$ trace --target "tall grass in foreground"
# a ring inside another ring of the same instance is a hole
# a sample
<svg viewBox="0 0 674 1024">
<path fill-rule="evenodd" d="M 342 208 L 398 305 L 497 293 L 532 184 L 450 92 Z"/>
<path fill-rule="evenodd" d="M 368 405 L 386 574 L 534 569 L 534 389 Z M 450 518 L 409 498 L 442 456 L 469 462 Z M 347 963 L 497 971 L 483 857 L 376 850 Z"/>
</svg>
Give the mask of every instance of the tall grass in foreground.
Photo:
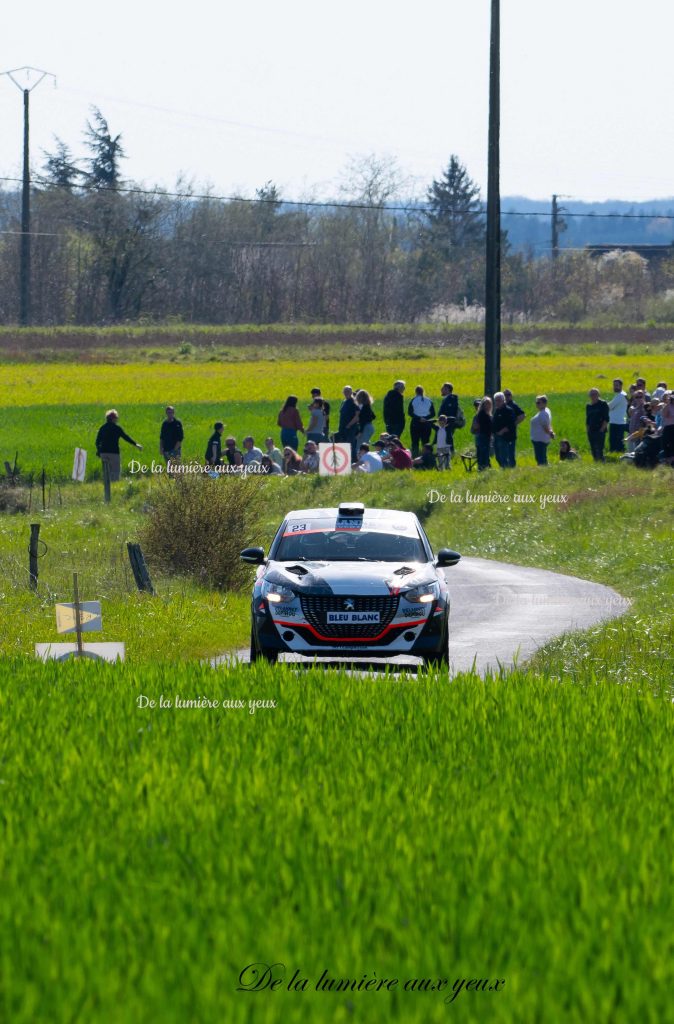
<svg viewBox="0 0 674 1024">
<path fill-rule="evenodd" d="M 674 893 L 672 791 L 674 784 L 674 706 L 646 690 L 600 683 L 590 667 L 572 683 L 517 672 L 484 682 L 467 674 L 450 685 L 433 677 L 356 679 L 343 673 L 250 667 L 231 669 L 38 665 L 0 662 L 0 867 L 4 884 L 0 912 L 0 1018 L 15 1024 L 240 1022 L 395 1021 L 594 1022 L 672 1021 Z M 236 991 L 239 971 L 254 961 L 281 963 L 315 981 L 326 968 L 336 977 L 459 978 L 506 978 L 502 992 L 464 992 L 448 1007 L 439 992 L 336 993 Z M 276 709 L 137 709 L 137 696 L 276 700 Z M 663 662 L 654 668 L 656 689 L 665 690 L 670 671 Z"/>
</svg>

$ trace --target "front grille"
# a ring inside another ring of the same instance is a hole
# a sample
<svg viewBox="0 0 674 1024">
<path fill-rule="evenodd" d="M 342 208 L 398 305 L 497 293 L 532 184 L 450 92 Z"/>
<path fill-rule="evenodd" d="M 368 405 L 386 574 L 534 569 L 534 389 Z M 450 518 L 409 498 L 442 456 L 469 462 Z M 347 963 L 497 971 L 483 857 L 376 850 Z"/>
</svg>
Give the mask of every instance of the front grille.
<svg viewBox="0 0 674 1024">
<path fill-rule="evenodd" d="M 399 596 L 362 596 L 349 598 L 353 603 L 353 612 L 379 612 L 380 618 L 379 624 L 327 624 L 327 612 L 342 612 L 346 610 L 344 606 L 345 597 L 336 595 L 301 595 L 302 611 L 306 619 L 322 636 L 336 639 L 345 638 L 367 639 L 376 637 L 392 622 L 397 611 L 399 600 Z"/>
</svg>

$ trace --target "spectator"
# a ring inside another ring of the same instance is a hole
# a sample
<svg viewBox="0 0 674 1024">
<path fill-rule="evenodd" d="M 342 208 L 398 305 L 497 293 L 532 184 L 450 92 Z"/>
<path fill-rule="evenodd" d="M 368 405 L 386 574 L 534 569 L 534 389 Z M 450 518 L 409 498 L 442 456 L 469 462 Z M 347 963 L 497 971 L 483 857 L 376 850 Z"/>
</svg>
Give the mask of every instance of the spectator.
<svg viewBox="0 0 674 1024">
<path fill-rule="evenodd" d="M 283 457 L 281 452 L 275 445 L 273 437 L 268 437 L 265 440 L 266 454 L 282 471 L 283 467 Z"/>
<path fill-rule="evenodd" d="M 297 452 L 289 446 L 285 446 L 283 450 L 283 466 L 285 473 L 289 476 L 296 475 L 301 472 L 302 459 Z"/>
<path fill-rule="evenodd" d="M 404 401 L 403 396 L 406 386 L 404 381 L 399 380 L 394 383 L 393 388 L 389 390 L 385 396 L 383 404 L 383 413 L 386 430 L 389 434 L 397 437 L 401 437 L 405 427 Z"/>
<path fill-rule="evenodd" d="M 412 458 L 418 457 L 420 443 L 428 445 L 433 425 L 431 421 L 435 414 L 435 410 L 432 400 L 425 396 L 423 386 L 416 386 L 415 391 L 415 397 L 409 402 L 408 413 L 411 418 L 410 429 Z"/>
<path fill-rule="evenodd" d="M 471 433 L 475 435 L 478 472 L 491 467 L 490 456 L 491 441 L 493 433 L 492 401 L 489 396 L 486 396 L 480 401 L 471 425 Z"/>
<path fill-rule="evenodd" d="M 547 396 L 539 395 L 536 399 L 537 413 L 530 419 L 530 435 L 537 465 L 548 465 L 547 452 L 548 446 L 555 435 L 552 429 L 551 416 L 550 411 L 547 406 Z"/>
<path fill-rule="evenodd" d="M 653 392 L 651 397 L 658 399 L 660 402 L 663 398 L 663 397 L 668 390 L 666 382 L 662 381 L 657 383 L 657 385 Z"/>
<path fill-rule="evenodd" d="M 325 440 L 328 440 L 330 429 L 329 423 L 330 411 L 330 403 L 322 397 L 321 388 L 311 388 L 312 404 L 318 398 L 322 399 L 323 405 L 322 406 L 325 418 L 324 435 Z M 311 404 L 308 408 L 311 409 Z"/>
<path fill-rule="evenodd" d="M 398 470 L 403 470 L 412 469 L 413 464 L 411 454 L 409 450 L 404 448 L 399 438 L 393 437 L 390 441 L 390 462 L 391 468 Z"/>
<path fill-rule="evenodd" d="M 608 403 L 609 417 L 609 451 L 620 453 L 625 452 L 624 437 L 627 424 L 626 420 L 627 416 L 628 400 L 623 388 L 623 381 L 617 377 L 613 382 L 614 395 Z"/>
<path fill-rule="evenodd" d="M 243 457 L 241 451 L 238 449 L 235 437 L 230 436 L 225 441 L 225 446 L 224 455 L 229 465 L 239 465 L 243 464 Z"/>
<path fill-rule="evenodd" d="M 566 439 L 560 440 L 559 455 L 560 460 L 567 461 L 575 460 L 579 458 L 577 451 L 571 447 L 570 442 Z"/>
<path fill-rule="evenodd" d="M 356 462 L 356 443 L 358 434 L 359 410 L 358 406 L 353 396 L 353 389 L 349 386 L 343 387 L 343 400 L 340 407 L 339 422 L 339 441 L 343 443 L 347 443 L 351 445 L 351 461 Z"/>
<path fill-rule="evenodd" d="M 434 427 L 435 433 L 434 442 L 436 447 L 437 469 L 448 470 L 451 468 L 451 457 L 453 450 L 452 443 L 452 433 L 447 416 L 441 413 L 438 417 L 437 426 Z"/>
<path fill-rule="evenodd" d="M 311 474 L 318 473 L 319 469 L 319 455 L 317 446 L 314 441 L 307 441 L 300 467 L 300 471 L 307 474 Z"/>
<path fill-rule="evenodd" d="M 450 383 L 444 383 L 441 388 L 442 401 L 439 410 L 439 418 L 443 416 L 446 417 L 446 428 L 448 436 L 448 442 L 450 450 L 450 454 L 454 454 L 454 443 L 453 438 L 455 429 L 459 426 L 458 419 L 458 413 L 459 409 L 458 398 L 453 392 L 453 385 Z"/>
<path fill-rule="evenodd" d="M 304 429 L 302 421 L 297 405 L 297 396 L 289 395 L 277 418 L 277 424 L 281 429 L 281 442 L 284 447 L 289 447 L 295 450 L 298 448 L 298 432 L 304 433 Z"/>
<path fill-rule="evenodd" d="M 132 445 L 139 450 L 142 450 L 142 445 L 134 441 L 118 424 L 118 411 L 111 408 L 106 414 L 106 421 L 98 430 L 95 442 L 96 454 L 108 468 L 110 483 L 119 481 L 121 473 L 121 461 L 119 445 L 120 438 Z"/>
<path fill-rule="evenodd" d="M 511 408 L 515 416 L 514 443 L 511 452 L 512 457 L 511 466 L 513 469 L 516 465 L 516 455 L 517 427 L 525 420 L 526 416 L 524 411 L 514 400 L 512 391 L 506 387 L 503 391 L 505 399 L 506 405 Z"/>
<path fill-rule="evenodd" d="M 161 458 L 162 456 L 167 463 L 172 462 L 179 462 L 181 458 L 181 447 L 184 436 L 182 424 L 180 420 L 175 417 L 175 409 L 171 406 L 167 406 L 165 411 L 166 417 L 161 426 L 160 433 L 160 441 L 159 445 Z"/>
<path fill-rule="evenodd" d="M 628 442 L 627 446 L 629 452 L 634 452 L 638 438 L 634 436 L 642 426 L 642 421 L 646 415 L 645 398 L 643 390 L 635 388 L 632 394 L 629 409 L 628 434 Z"/>
<path fill-rule="evenodd" d="M 381 455 L 378 451 L 371 451 L 368 442 L 363 442 L 359 447 L 358 459 L 356 468 L 362 472 L 371 473 L 377 472 L 383 470 L 383 463 Z"/>
<path fill-rule="evenodd" d="M 267 475 L 279 475 L 284 476 L 283 471 L 279 465 L 268 455 L 264 453 L 260 461 L 263 472 Z"/>
<path fill-rule="evenodd" d="M 589 402 L 586 406 L 586 424 L 588 440 L 594 461 L 604 461 L 604 446 L 609 423 L 609 408 L 608 403 L 601 399 L 598 389 L 592 388 L 589 392 Z"/>
<path fill-rule="evenodd" d="M 420 455 L 412 460 L 414 469 L 419 470 L 433 470 L 437 469 L 437 464 L 431 443 L 425 443 L 422 446 Z"/>
<path fill-rule="evenodd" d="M 366 390 L 360 389 L 356 395 L 356 401 L 359 407 L 359 431 L 357 440 L 359 447 L 364 443 L 368 443 L 374 432 L 374 424 L 373 422 L 376 417 L 372 404 L 372 397 Z"/>
<path fill-rule="evenodd" d="M 252 436 L 248 436 L 243 439 L 243 444 L 245 451 L 243 454 L 243 465 L 249 465 L 252 463 L 261 461 L 263 453 L 259 448 L 255 446 L 254 440 Z"/>
<path fill-rule="evenodd" d="M 663 403 L 661 415 L 662 425 L 662 448 L 663 458 L 668 461 L 674 460 L 674 393 L 668 390 L 664 392 L 662 399 Z"/>
<path fill-rule="evenodd" d="M 214 425 L 214 431 L 208 441 L 205 456 L 205 461 L 208 465 L 215 466 L 222 465 L 222 435 L 224 431 L 224 423 L 218 420 Z"/>
<path fill-rule="evenodd" d="M 324 403 L 322 398 L 316 397 L 309 407 L 310 419 L 307 429 L 307 439 L 319 443 L 326 441 L 326 419 L 324 411 Z"/>
<path fill-rule="evenodd" d="M 495 458 L 502 469 L 515 467 L 515 461 L 516 415 L 513 407 L 507 404 L 504 392 L 495 392 L 494 397 L 493 433 Z"/>
</svg>

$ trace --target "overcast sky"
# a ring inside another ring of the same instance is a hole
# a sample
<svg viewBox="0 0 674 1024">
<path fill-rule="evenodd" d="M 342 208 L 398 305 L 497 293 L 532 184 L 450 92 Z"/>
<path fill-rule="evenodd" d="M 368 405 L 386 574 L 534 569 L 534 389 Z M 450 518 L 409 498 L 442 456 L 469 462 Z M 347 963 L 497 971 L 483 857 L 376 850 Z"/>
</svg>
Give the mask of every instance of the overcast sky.
<svg viewBox="0 0 674 1024">
<path fill-rule="evenodd" d="M 99 106 L 115 134 L 121 131 L 127 155 L 124 176 L 170 189 L 180 175 L 227 195 L 235 190 L 248 195 L 269 179 L 277 183 L 286 199 L 334 196 L 348 158 L 371 153 L 395 158 L 421 194 L 455 152 L 484 190 L 486 184 L 489 0 L 420 0 L 404 5 L 397 0 L 356 0 L 235 3 L 198 0 L 179 5 L 122 1 L 103 7 L 79 0 L 37 0 L 5 9 L 0 71 L 27 64 L 54 72 L 59 88 L 45 80 L 31 95 L 32 163 L 39 166 L 56 133 L 81 156 L 83 127 L 92 104 Z M 674 197 L 674 133 L 672 129 L 674 6 L 662 0 L 645 0 L 629 5 L 611 0 L 502 0 L 502 103 L 501 182 L 503 194 L 544 198 L 555 192 L 580 199 Z M 17 175 L 21 166 L 22 108 L 20 92 L 4 77 L 0 79 L 1 175 Z"/>
</svg>

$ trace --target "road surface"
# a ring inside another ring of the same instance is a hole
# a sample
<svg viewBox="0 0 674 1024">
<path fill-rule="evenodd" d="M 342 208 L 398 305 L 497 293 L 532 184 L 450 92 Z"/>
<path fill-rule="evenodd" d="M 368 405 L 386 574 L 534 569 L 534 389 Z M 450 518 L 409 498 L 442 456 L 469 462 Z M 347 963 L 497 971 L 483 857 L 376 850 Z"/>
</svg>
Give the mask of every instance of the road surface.
<svg viewBox="0 0 674 1024">
<path fill-rule="evenodd" d="M 489 671 L 524 663 L 549 640 L 564 633 L 585 629 L 624 613 L 631 602 L 608 587 L 581 579 L 544 570 L 522 567 L 480 558 L 464 557 L 458 565 L 446 570 L 451 602 L 450 627 L 450 675 L 475 668 L 481 676 Z M 363 665 L 380 668 L 388 664 L 405 671 L 416 668 L 421 660 L 407 656 L 399 656 L 391 659 L 368 659 Z M 249 661 L 246 648 L 214 659 L 213 664 Z M 296 656 L 282 656 L 283 661 L 312 663 Z M 348 659 L 349 664 L 356 664 L 358 659 Z"/>
</svg>

